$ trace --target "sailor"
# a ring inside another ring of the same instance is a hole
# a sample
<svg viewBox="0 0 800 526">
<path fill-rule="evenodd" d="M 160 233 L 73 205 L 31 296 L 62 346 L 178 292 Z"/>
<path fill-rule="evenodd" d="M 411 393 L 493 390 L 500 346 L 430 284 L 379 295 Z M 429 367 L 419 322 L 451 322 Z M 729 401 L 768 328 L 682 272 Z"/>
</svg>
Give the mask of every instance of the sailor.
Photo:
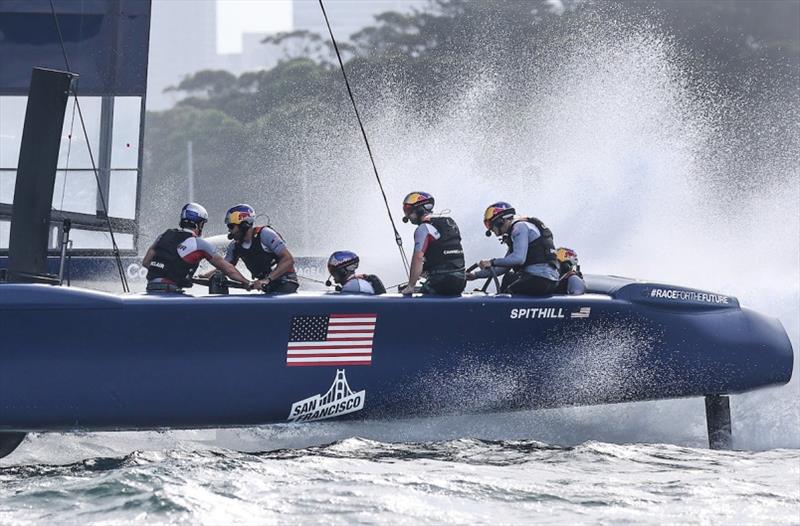
<svg viewBox="0 0 800 526">
<path fill-rule="evenodd" d="M 557 259 L 559 263 L 560 280 L 557 289 L 557 293 L 561 294 L 574 295 L 584 294 L 586 289 L 586 285 L 581 272 L 577 254 L 574 250 L 563 247 L 559 247 L 556 252 Z"/>
<path fill-rule="evenodd" d="M 211 244 L 200 237 L 208 216 L 206 209 L 197 203 L 188 203 L 181 209 L 179 229 L 170 229 L 160 235 L 148 250 L 142 262 L 142 266 L 148 269 L 146 291 L 151 292 L 180 292 L 183 288 L 192 286 L 192 278 L 200 262 L 204 259 L 231 278 L 251 288 L 253 284 L 248 280 L 232 265 L 217 254 Z"/>
<path fill-rule="evenodd" d="M 477 279 L 491 276 L 493 271 L 496 275 L 505 274 L 500 292 L 525 295 L 546 295 L 554 293 L 558 284 L 560 275 L 551 231 L 538 218 L 517 216 L 514 208 L 506 202 L 497 202 L 487 208 L 484 215 L 484 223 L 487 237 L 493 233 L 508 246 L 506 257 L 479 261 L 480 271 L 468 273 L 467 279 Z"/>
<path fill-rule="evenodd" d="M 294 265 L 294 259 L 280 234 L 269 226 L 254 226 L 256 211 L 248 204 L 239 204 L 230 208 L 225 215 L 225 223 L 229 231 L 228 238 L 232 240 L 226 251 L 225 260 L 234 265 L 241 259 L 256 281 L 253 288 L 269 293 L 282 294 L 293 293 L 297 291 L 299 284 Z"/>
<path fill-rule="evenodd" d="M 338 284 L 336 290 L 343 293 L 384 294 L 386 290 L 382 282 L 378 276 L 371 274 L 356 274 L 355 272 L 359 264 L 359 258 L 354 252 L 348 251 L 336 251 L 330 257 L 327 264 L 328 270 L 334 282 Z M 330 282 L 325 283 L 330 287 Z"/>
<path fill-rule="evenodd" d="M 460 295 L 466 284 L 464 257 L 459 228 L 451 217 L 433 216 L 434 196 L 425 192 L 410 192 L 403 201 L 404 222 L 410 222 L 417 226 L 414 235 L 414 250 L 412 258 L 408 285 L 400 293 L 411 294 L 420 277 L 425 276 L 427 279 L 420 291 L 425 294 Z"/>
</svg>

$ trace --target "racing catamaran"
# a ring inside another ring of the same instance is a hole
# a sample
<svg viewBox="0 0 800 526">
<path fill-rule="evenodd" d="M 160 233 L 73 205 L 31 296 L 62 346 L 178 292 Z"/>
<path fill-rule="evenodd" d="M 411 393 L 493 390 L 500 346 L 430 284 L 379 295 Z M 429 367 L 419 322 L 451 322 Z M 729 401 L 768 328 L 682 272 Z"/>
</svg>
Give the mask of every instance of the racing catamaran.
<svg viewBox="0 0 800 526">
<path fill-rule="evenodd" d="M 780 322 L 743 307 L 734 296 L 609 276 L 587 276 L 587 294 L 576 296 L 523 297 L 479 292 L 458 297 L 364 296 L 312 293 L 281 296 L 210 294 L 199 298 L 183 294 L 119 295 L 60 285 L 63 280 L 47 272 L 51 205 L 66 104 L 76 73 L 35 68 L 31 80 L 15 190 L 8 264 L 0 290 L 1 345 L 0 350 L 0 458 L 12 452 L 29 432 L 135 430 L 170 428 L 213 428 L 343 418 L 385 419 L 460 413 L 475 413 L 705 396 L 710 447 L 732 447 L 729 395 L 789 382 L 793 371 L 793 348 Z M 415 334 L 409 322 L 421 316 L 435 327 L 422 339 Z"/>
</svg>

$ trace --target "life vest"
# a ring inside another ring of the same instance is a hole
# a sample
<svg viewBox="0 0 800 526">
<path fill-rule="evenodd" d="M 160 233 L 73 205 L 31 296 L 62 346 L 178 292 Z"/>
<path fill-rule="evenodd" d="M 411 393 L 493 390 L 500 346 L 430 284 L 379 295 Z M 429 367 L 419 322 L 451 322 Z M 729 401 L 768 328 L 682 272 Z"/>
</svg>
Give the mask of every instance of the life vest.
<svg viewBox="0 0 800 526">
<path fill-rule="evenodd" d="M 425 261 L 422 269 L 430 274 L 437 274 L 463 271 L 465 267 L 464 255 L 459 228 L 453 219 L 439 216 L 426 219 L 426 221 L 436 228 L 441 238 L 431 240 L 425 253 Z"/>
<path fill-rule="evenodd" d="M 150 281 L 156 279 L 165 279 L 180 287 L 188 287 L 192 285 L 191 279 L 200 263 L 190 264 L 183 260 L 178 252 L 179 246 L 188 239 L 194 236 L 192 233 L 177 229 L 170 229 L 163 233 L 154 245 L 155 254 L 149 264 L 146 279 Z"/>
<path fill-rule="evenodd" d="M 533 241 L 529 243 L 525 260 L 522 265 L 513 268 L 516 270 L 520 270 L 525 267 L 535 264 L 548 263 L 558 270 L 558 263 L 552 233 L 549 228 L 545 226 L 543 222 L 538 219 L 533 217 L 519 219 L 512 224 L 509 233 L 505 240 L 510 252 L 513 252 L 513 239 L 510 233 L 514 226 L 520 222 L 528 222 L 534 225 L 540 231 L 540 236 Z"/>
<path fill-rule="evenodd" d="M 277 264 L 277 256 L 273 253 L 265 250 L 260 239 L 260 234 L 264 227 L 261 226 L 253 228 L 253 236 L 249 248 L 245 248 L 239 243 L 234 243 L 234 258 L 242 260 L 251 273 L 253 278 L 257 280 L 265 278 L 274 268 Z"/>
<path fill-rule="evenodd" d="M 385 286 L 377 275 L 371 274 L 362 274 L 355 277 L 365 280 L 372 286 L 375 295 L 384 294 L 387 292 Z"/>
</svg>

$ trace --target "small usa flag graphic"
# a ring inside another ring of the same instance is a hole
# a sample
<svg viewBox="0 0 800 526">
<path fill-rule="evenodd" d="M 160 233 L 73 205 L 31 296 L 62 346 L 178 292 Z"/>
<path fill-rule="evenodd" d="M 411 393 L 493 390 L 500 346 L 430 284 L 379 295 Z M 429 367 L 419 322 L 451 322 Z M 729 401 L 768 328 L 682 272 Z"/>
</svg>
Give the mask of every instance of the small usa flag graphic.
<svg viewBox="0 0 800 526">
<path fill-rule="evenodd" d="M 308 315 L 294 316 L 292 319 L 287 350 L 286 366 L 342 366 L 371 365 L 372 346 L 377 314 L 333 314 L 329 315 Z"/>
<path fill-rule="evenodd" d="M 589 318 L 591 312 L 591 308 L 589 307 L 582 307 L 579 311 L 570 313 L 570 318 Z"/>
</svg>

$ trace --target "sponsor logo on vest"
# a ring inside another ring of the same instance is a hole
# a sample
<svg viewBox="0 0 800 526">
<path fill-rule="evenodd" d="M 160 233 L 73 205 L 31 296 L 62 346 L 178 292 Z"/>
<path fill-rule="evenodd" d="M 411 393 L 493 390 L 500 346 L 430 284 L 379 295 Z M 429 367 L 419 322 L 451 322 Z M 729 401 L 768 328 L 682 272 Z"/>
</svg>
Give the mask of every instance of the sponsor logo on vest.
<svg viewBox="0 0 800 526">
<path fill-rule="evenodd" d="M 162 269 L 166 268 L 165 267 L 165 264 L 157 261 L 151 261 L 149 265 L 151 267 Z"/>
<path fill-rule="evenodd" d="M 443 255 L 458 255 L 463 254 L 463 250 L 457 249 L 448 249 L 450 250 L 445 250 L 443 251 Z"/>
<path fill-rule="evenodd" d="M 729 304 L 730 300 L 728 296 L 710 293 L 691 291 L 687 291 L 671 289 L 661 289 L 653 288 L 650 293 L 650 298 L 655 298 L 675 300 L 694 301 L 717 304 Z"/>
<path fill-rule="evenodd" d="M 365 390 L 354 392 L 350 389 L 345 376 L 345 370 L 337 368 L 335 380 L 329 390 L 323 395 L 319 394 L 293 403 L 287 419 L 292 422 L 307 422 L 331 418 L 342 415 L 359 411 L 363 409 L 365 400 Z"/>
</svg>

